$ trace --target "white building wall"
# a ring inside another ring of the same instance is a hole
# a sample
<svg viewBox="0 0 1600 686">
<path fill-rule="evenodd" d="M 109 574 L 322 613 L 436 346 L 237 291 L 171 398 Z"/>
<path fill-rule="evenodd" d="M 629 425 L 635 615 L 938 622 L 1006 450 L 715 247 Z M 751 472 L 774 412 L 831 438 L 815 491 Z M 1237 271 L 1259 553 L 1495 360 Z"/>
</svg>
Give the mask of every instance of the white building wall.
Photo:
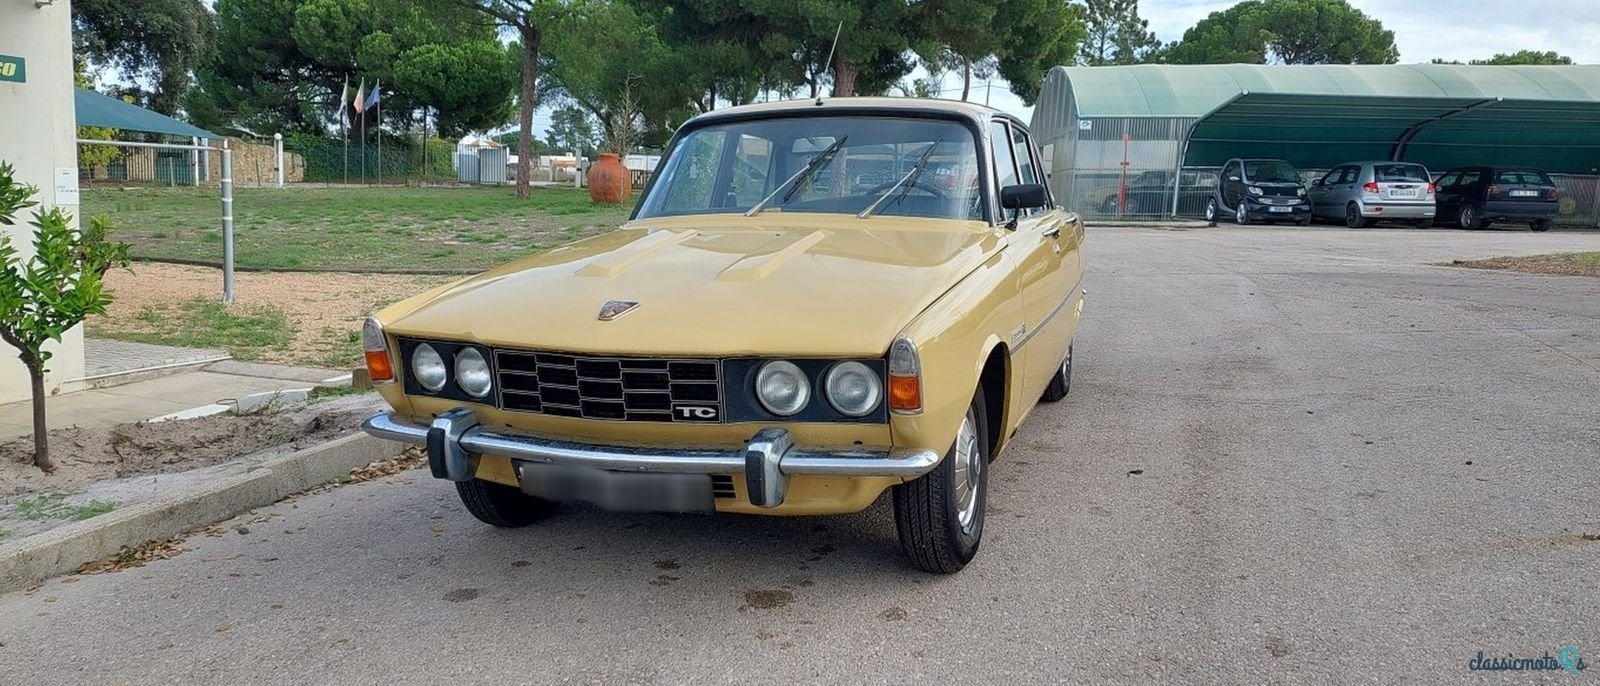
<svg viewBox="0 0 1600 686">
<path fill-rule="evenodd" d="M 0 0 L 0 53 L 26 59 L 26 83 L 0 82 L 0 159 L 13 164 L 21 181 L 38 187 L 41 207 L 60 206 L 75 216 L 80 212 L 76 199 L 56 197 L 57 170 L 66 169 L 76 178 L 76 127 L 74 107 L 70 13 L 70 0 L 60 0 L 37 9 L 31 0 Z M 50 394 L 79 389 L 85 372 L 81 325 L 64 335 L 62 343 L 54 346 L 46 382 Z M 0 402 L 23 400 L 31 396 L 26 371 L 10 347 L 0 342 Z M 0 226 L 25 259 L 33 254 L 31 209 L 12 226 Z"/>
</svg>

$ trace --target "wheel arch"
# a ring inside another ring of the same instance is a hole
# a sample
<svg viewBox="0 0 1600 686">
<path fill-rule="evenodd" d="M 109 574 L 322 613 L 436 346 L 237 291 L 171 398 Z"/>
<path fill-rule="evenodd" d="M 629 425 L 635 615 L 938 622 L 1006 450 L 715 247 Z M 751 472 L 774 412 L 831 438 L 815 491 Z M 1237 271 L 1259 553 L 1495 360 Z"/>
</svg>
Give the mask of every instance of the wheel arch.
<svg viewBox="0 0 1600 686">
<path fill-rule="evenodd" d="M 1009 436 L 1010 410 L 1012 406 L 1010 399 L 1011 391 L 1015 386 L 1009 346 L 995 339 L 987 348 L 978 371 L 978 383 L 976 392 L 983 394 L 986 424 L 988 432 L 987 440 L 990 460 L 997 456 Z"/>
</svg>

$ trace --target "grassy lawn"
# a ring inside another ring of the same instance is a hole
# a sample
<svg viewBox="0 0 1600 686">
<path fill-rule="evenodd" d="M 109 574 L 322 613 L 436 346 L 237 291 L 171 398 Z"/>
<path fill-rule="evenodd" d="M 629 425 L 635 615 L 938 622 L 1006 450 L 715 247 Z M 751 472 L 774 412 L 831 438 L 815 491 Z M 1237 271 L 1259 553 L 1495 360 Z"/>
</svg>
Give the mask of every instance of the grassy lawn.
<svg viewBox="0 0 1600 686">
<path fill-rule="evenodd" d="M 422 270 L 472 272 L 613 228 L 626 219 L 632 205 L 611 206 L 591 204 L 586 191 L 569 188 L 535 188 L 530 199 L 520 201 L 509 187 L 409 188 L 327 188 L 308 186 L 283 189 L 235 188 L 235 263 L 242 267 L 376 272 Z M 135 259 L 182 260 L 221 263 L 220 192 L 213 188 L 86 188 L 81 195 L 84 216 L 107 215 L 113 219 L 117 238 L 132 245 Z"/>
<path fill-rule="evenodd" d="M 1501 257 L 1479 260 L 1464 261 L 1460 260 L 1454 261 L 1451 265 L 1471 268 L 1513 271 L 1547 274 L 1600 277 L 1600 252 L 1577 252 L 1515 257 Z"/>
</svg>

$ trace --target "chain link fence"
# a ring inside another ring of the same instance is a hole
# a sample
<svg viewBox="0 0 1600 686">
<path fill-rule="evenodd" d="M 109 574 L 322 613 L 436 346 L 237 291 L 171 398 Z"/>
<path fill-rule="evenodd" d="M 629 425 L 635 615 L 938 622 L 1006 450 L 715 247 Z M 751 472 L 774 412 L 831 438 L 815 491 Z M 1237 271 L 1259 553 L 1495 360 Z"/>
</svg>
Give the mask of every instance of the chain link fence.
<svg viewBox="0 0 1600 686">
<path fill-rule="evenodd" d="M 285 149 L 301 156 L 304 170 L 302 178 L 305 183 L 344 184 L 398 184 L 424 182 L 444 183 L 457 180 L 453 160 L 456 146 L 440 139 L 429 138 L 424 146 L 416 137 L 384 138 L 381 149 L 375 140 L 369 140 L 363 145 L 361 141 L 305 136 L 291 136 L 285 140 Z"/>
</svg>

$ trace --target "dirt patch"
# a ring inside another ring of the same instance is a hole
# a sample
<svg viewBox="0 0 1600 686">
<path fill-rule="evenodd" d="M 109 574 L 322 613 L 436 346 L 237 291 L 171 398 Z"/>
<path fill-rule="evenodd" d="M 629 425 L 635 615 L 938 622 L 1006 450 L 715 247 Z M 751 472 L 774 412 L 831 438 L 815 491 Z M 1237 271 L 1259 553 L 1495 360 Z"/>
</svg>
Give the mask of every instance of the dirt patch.
<svg viewBox="0 0 1600 686">
<path fill-rule="evenodd" d="M 142 422 L 104 427 L 73 427 L 51 430 L 49 440 L 57 471 L 47 475 L 31 465 L 32 437 L 21 437 L 0 444 L 0 501 L 26 494 L 73 491 L 101 481 L 146 475 L 175 473 L 218 464 L 270 448 L 300 449 L 351 433 L 371 411 L 370 407 L 330 403 L 282 413 L 240 416 L 224 415 L 155 423 Z"/>
<path fill-rule="evenodd" d="M 1446 265 L 1477 269 L 1496 270 L 1555 275 L 1600 277 L 1600 253 L 1567 253 L 1514 257 L 1500 257 L 1478 260 L 1456 260 Z"/>
<path fill-rule="evenodd" d="M 293 335 L 286 345 L 264 346 L 237 356 L 267 362 L 339 368 L 357 365 L 360 355 L 358 334 L 362 319 L 380 307 L 459 277 L 342 273 L 242 272 L 235 274 L 238 309 L 267 308 L 282 313 Z M 184 304 L 197 300 L 214 300 L 220 296 L 222 278 L 219 269 L 155 263 L 135 263 L 133 271 L 115 270 L 108 272 L 105 282 L 116 298 L 106 315 L 91 317 L 87 323 L 93 335 L 116 338 L 161 332 L 158 319 L 177 315 Z"/>
</svg>

